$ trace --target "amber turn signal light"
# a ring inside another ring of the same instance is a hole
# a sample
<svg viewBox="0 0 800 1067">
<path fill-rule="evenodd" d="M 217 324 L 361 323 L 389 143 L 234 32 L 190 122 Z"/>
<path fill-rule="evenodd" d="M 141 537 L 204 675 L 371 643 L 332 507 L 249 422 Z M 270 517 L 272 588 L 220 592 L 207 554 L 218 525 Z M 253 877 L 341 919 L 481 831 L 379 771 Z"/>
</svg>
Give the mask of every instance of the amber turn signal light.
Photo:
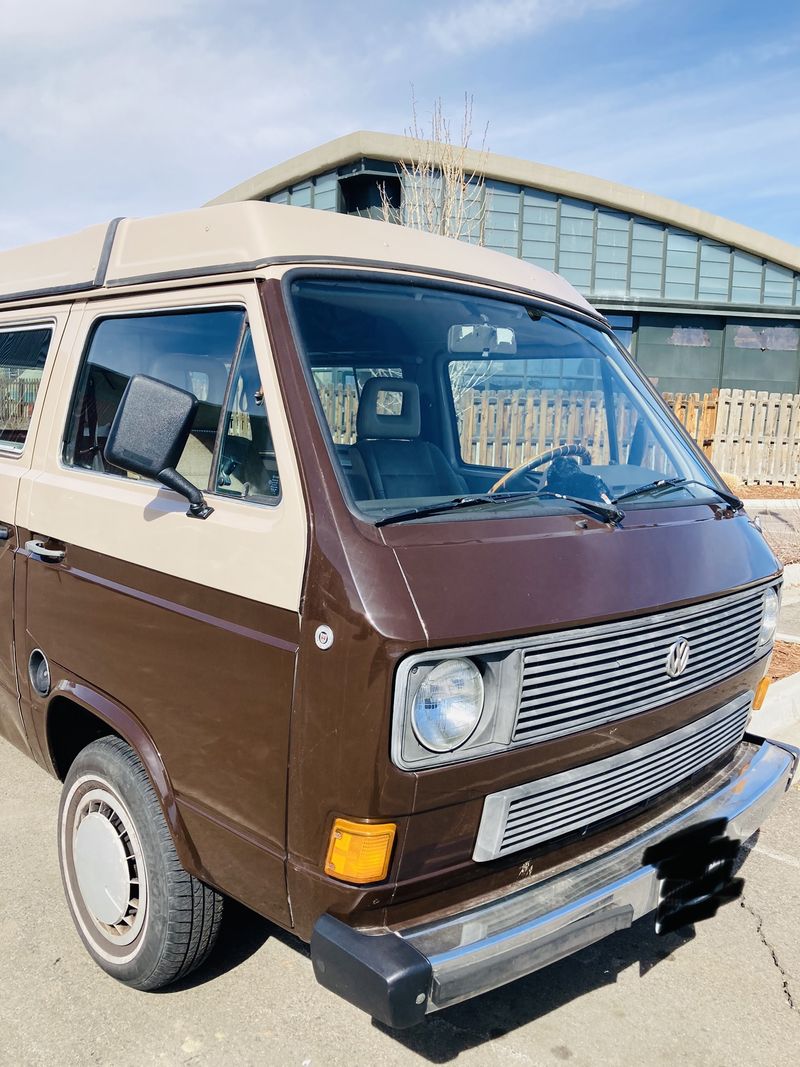
<svg viewBox="0 0 800 1067">
<path fill-rule="evenodd" d="M 396 824 L 375 824 L 359 823 L 337 818 L 333 824 L 325 866 L 325 873 L 333 878 L 359 885 L 382 880 L 387 876 L 396 829 Z"/>
<path fill-rule="evenodd" d="M 769 676 L 765 676 L 759 683 L 756 689 L 752 705 L 753 711 L 759 711 L 761 708 L 772 680 Z"/>
</svg>

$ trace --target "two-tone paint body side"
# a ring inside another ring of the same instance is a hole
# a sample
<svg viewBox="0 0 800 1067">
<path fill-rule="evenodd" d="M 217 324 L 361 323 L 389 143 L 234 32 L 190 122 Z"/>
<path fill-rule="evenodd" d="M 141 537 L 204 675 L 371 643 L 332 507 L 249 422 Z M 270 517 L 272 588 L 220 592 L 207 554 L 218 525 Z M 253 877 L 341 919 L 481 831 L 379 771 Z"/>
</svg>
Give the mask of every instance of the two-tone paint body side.
<svg viewBox="0 0 800 1067">
<path fill-rule="evenodd" d="M 589 519 L 587 528 L 568 515 L 523 519 L 441 521 L 376 528 L 357 519 L 345 503 L 295 344 L 279 281 L 270 279 L 262 289 L 312 518 L 292 731 L 288 816 L 289 883 L 297 932 L 306 937 L 318 915 L 326 910 L 366 926 L 405 921 L 461 902 L 549 869 L 618 832 L 604 827 L 576 845 L 544 847 L 488 864 L 475 864 L 471 858 L 485 795 L 643 743 L 690 722 L 754 685 L 764 673 L 766 658 L 709 690 L 612 725 L 452 766 L 413 773 L 393 766 L 389 754 L 393 679 L 399 661 L 414 650 L 475 644 L 627 618 L 701 601 L 760 582 L 780 572 L 775 557 L 747 517 L 716 506 L 694 505 L 633 511 L 619 530 Z M 398 822 L 398 838 L 387 883 L 368 889 L 351 889 L 321 874 L 331 826 L 336 815 Z M 334 647 L 322 652 L 314 646 L 314 632 L 320 623 L 333 627 Z M 625 823 L 630 827 L 652 815 L 652 810 Z"/>
<path fill-rule="evenodd" d="M 70 334 L 50 363 L 50 379 L 29 473 L 20 480 L 17 508 L 16 595 L 16 646 L 24 722 L 44 764 L 51 763 L 51 740 L 59 718 L 85 707 L 135 746 L 151 774 L 185 865 L 194 873 L 283 924 L 291 925 L 285 882 L 286 779 L 292 694 L 299 642 L 300 599 L 305 566 L 308 526 L 303 496 L 254 282 L 245 280 L 229 285 L 133 293 L 90 301 L 70 318 Z M 203 523 L 187 519 L 185 501 L 150 483 L 65 466 L 62 459 L 64 434 L 78 365 L 97 318 L 201 306 L 244 307 L 250 320 L 284 492 L 279 503 L 270 507 L 215 497 L 213 516 Z M 54 690 L 44 701 L 32 693 L 26 677 L 27 658 L 34 647 L 44 648 L 50 661 Z M 22 547 L 34 537 L 65 550 L 63 562 L 49 563 Z"/>
<path fill-rule="evenodd" d="M 28 755 L 39 757 L 38 747 L 21 714 L 15 650 L 15 627 L 24 608 L 15 591 L 16 556 L 21 541 L 16 526 L 17 504 L 21 481 L 30 477 L 34 443 L 41 424 L 42 408 L 48 390 L 53 361 L 49 359 L 43 371 L 36 402 L 31 412 L 26 442 L 19 451 L 0 445 L 0 606 L 0 735 Z M 69 324 L 75 315 L 75 306 L 59 298 L 43 306 L 0 308 L 0 331 L 12 331 L 16 329 L 42 328 L 52 330 L 51 352 L 55 353 L 69 336 Z"/>
</svg>

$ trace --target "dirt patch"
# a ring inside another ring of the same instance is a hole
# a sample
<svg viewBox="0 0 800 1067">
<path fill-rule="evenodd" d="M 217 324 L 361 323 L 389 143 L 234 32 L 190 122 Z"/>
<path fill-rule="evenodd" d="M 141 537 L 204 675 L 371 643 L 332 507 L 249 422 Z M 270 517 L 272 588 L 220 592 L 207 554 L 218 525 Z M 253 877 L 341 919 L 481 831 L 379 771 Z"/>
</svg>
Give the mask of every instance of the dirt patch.
<svg viewBox="0 0 800 1067">
<path fill-rule="evenodd" d="M 800 671 L 800 644 L 777 641 L 774 646 L 768 673 L 775 681 L 796 673 Z"/>
<path fill-rule="evenodd" d="M 796 514 L 789 511 L 768 510 L 762 509 L 758 514 L 761 529 L 768 543 L 783 566 L 800 562 L 800 523 Z"/>
<path fill-rule="evenodd" d="M 743 499 L 795 499 L 800 500 L 800 487 L 773 485 L 744 485 L 740 483 L 737 487 L 736 492 Z"/>
<path fill-rule="evenodd" d="M 800 486 L 770 485 L 745 485 L 737 476 L 723 472 L 720 472 L 723 479 L 732 491 L 741 498 L 746 500 L 775 499 L 795 499 L 800 500 Z"/>
<path fill-rule="evenodd" d="M 790 530 L 780 530 L 770 527 L 764 530 L 765 538 L 783 566 L 800 562 L 800 531 Z"/>
</svg>

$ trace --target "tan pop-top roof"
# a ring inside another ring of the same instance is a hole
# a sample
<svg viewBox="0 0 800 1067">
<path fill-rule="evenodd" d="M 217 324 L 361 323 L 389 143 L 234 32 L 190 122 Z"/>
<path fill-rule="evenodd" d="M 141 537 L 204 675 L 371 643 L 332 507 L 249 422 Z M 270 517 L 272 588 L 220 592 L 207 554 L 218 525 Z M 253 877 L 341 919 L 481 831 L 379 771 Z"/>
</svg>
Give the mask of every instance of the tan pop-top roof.
<svg viewBox="0 0 800 1067">
<path fill-rule="evenodd" d="M 569 304 L 596 315 L 590 305 L 565 279 L 517 258 L 480 247 L 386 223 L 308 209 L 250 201 L 216 206 L 151 218 L 116 220 L 107 226 L 95 226 L 68 237 L 0 252 L 0 301 L 5 302 L 58 293 L 68 293 L 152 281 L 246 272 L 273 264 L 308 263 L 343 263 L 380 265 L 449 276 L 489 281 Z"/>
</svg>

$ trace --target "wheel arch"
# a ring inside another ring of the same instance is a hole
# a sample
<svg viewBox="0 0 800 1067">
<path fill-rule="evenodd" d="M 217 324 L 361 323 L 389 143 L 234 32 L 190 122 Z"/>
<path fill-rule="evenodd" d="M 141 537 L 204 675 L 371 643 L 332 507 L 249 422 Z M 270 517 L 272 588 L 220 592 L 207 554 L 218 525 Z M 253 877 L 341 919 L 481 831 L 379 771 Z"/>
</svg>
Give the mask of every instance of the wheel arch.
<svg viewBox="0 0 800 1067">
<path fill-rule="evenodd" d="M 148 731 L 130 710 L 83 684 L 64 681 L 56 687 L 47 705 L 45 723 L 47 754 L 54 775 L 63 782 L 75 758 L 89 744 L 103 736 L 118 736 L 130 746 L 142 762 L 158 799 L 181 863 L 186 870 L 198 877 L 203 877 L 197 855 L 178 808 L 171 781 L 154 742 Z"/>
</svg>

